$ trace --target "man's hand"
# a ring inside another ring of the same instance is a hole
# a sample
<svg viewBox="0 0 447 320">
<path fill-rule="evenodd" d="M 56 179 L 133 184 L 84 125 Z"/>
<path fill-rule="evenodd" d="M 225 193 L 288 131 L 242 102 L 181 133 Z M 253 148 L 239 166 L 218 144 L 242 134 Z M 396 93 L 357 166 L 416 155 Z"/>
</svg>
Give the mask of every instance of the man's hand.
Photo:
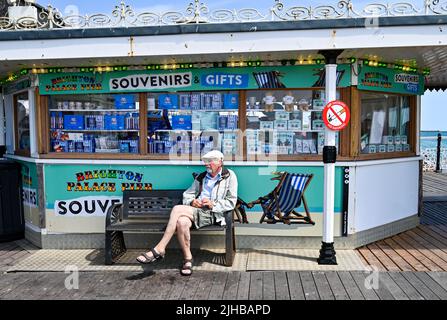
<svg viewBox="0 0 447 320">
<path fill-rule="evenodd" d="M 212 201 L 210 199 L 204 198 L 202 201 L 202 206 L 207 207 L 210 209 L 213 209 L 214 205 Z"/>
<path fill-rule="evenodd" d="M 191 202 L 191 206 L 197 208 L 201 208 L 202 206 L 202 202 L 200 200 L 196 199 L 195 199 Z"/>
</svg>

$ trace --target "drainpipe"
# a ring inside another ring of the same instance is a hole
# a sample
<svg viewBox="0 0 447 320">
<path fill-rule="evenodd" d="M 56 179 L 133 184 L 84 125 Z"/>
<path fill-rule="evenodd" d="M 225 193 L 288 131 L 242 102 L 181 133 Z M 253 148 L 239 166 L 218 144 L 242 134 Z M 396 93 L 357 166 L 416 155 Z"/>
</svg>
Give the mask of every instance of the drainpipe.
<svg viewBox="0 0 447 320">
<path fill-rule="evenodd" d="M 318 262 L 321 265 L 337 265 L 336 254 L 334 247 L 334 218 L 335 166 L 337 152 L 336 145 L 336 132 L 325 128 L 325 145 L 323 151 L 324 175 L 324 201 L 323 224 L 323 239 Z M 341 54 L 342 50 L 319 51 L 325 58 L 326 62 L 325 71 L 326 77 L 325 90 L 327 103 L 336 100 L 337 80 L 337 57 Z"/>
</svg>

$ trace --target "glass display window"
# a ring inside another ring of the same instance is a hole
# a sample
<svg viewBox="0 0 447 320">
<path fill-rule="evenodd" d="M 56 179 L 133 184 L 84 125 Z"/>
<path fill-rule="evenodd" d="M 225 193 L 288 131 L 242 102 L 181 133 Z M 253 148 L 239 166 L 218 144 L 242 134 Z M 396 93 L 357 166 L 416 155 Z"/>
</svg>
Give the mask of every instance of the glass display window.
<svg viewBox="0 0 447 320">
<path fill-rule="evenodd" d="M 102 154 L 118 153 L 139 154 L 140 108 L 137 94 L 98 94 L 96 95 L 57 95 L 49 97 L 50 152 L 63 153 L 93 153 Z"/>
<path fill-rule="evenodd" d="M 30 155 L 30 107 L 29 102 L 28 92 L 24 92 L 14 96 L 15 112 L 16 143 L 16 153 L 24 155 Z"/>
<path fill-rule="evenodd" d="M 392 94 L 361 92 L 361 126 L 360 149 L 362 154 L 386 153 L 397 152 L 407 152 L 411 151 L 411 146 L 409 142 L 411 114 L 410 109 L 410 97 Z"/>
<path fill-rule="evenodd" d="M 213 150 L 219 150 L 225 155 L 235 157 L 241 150 L 239 126 L 239 92 L 191 92 L 169 93 L 149 93 L 147 98 L 148 112 L 147 116 L 148 128 L 148 153 L 169 155 L 176 158 L 185 158 L 200 159 L 201 155 Z"/>
<path fill-rule="evenodd" d="M 264 90 L 260 91 L 248 91 L 246 95 L 246 118 L 246 134 L 247 154 L 248 158 L 253 158 L 253 155 L 266 155 L 270 154 L 282 156 L 305 155 L 321 155 L 323 151 L 325 126 L 322 117 L 322 112 L 326 103 L 324 90 Z"/>
</svg>

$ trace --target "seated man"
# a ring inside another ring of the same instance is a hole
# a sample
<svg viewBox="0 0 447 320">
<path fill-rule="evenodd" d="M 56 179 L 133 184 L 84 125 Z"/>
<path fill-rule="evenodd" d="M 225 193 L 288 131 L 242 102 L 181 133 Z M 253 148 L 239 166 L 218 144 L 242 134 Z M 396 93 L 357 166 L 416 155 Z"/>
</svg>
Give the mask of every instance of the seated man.
<svg viewBox="0 0 447 320">
<path fill-rule="evenodd" d="M 154 248 L 138 257 L 137 261 L 144 264 L 152 263 L 160 259 L 164 258 L 166 248 L 176 230 L 179 242 L 183 252 L 184 258 L 181 274 L 187 276 L 191 275 L 192 271 L 192 254 L 190 250 L 190 228 L 193 227 L 197 229 L 210 225 L 216 224 L 225 225 L 224 212 L 231 211 L 235 208 L 238 196 L 237 195 L 238 182 L 235 173 L 231 170 L 224 168 L 223 164 L 224 156 L 220 151 L 214 150 L 203 156 L 202 159 L 206 167 L 206 171 L 196 177 L 191 187 L 184 192 L 183 197 L 183 205 L 178 205 L 174 207 L 171 213 L 169 221 L 164 234 L 161 240 Z"/>
</svg>

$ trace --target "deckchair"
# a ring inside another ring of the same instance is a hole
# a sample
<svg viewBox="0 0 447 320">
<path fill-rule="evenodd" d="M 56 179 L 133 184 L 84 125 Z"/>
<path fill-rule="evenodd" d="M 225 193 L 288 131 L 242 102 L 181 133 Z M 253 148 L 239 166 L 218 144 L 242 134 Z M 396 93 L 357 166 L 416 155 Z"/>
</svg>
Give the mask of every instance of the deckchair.
<svg viewBox="0 0 447 320">
<path fill-rule="evenodd" d="M 315 222 L 311 219 L 306 200 L 304 195 L 305 191 L 313 177 L 313 174 L 299 174 L 283 172 L 275 172 L 272 173 L 278 175 L 270 180 L 278 180 L 279 182 L 275 189 L 267 195 L 247 204 L 247 208 L 252 208 L 255 204 L 260 204 L 264 212 L 262 217 L 260 223 L 266 222 L 272 224 L 279 222 L 287 224 L 310 224 L 315 225 Z M 305 211 L 305 216 L 302 215 L 295 211 L 302 203 Z"/>
</svg>

